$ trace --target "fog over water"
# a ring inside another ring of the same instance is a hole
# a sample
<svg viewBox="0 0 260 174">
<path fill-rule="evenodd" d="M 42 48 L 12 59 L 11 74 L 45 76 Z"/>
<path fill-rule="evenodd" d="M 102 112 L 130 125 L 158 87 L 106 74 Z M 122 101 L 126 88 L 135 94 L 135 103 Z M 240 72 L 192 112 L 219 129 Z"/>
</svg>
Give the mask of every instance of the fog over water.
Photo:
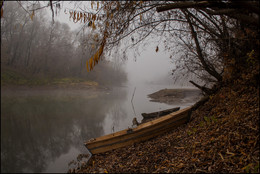
<svg viewBox="0 0 260 174">
<path fill-rule="evenodd" d="M 174 84 L 171 73 L 174 66 L 170 57 L 169 53 L 165 52 L 159 43 L 152 43 L 146 49 L 140 50 L 140 54 L 134 49 L 128 50 L 127 59 L 123 64 L 124 68 L 127 73 L 128 81 L 121 86 L 112 87 L 108 90 L 98 91 L 100 90 L 72 89 L 42 89 L 40 90 L 31 88 L 14 90 L 10 89 L 1 90 L 1 172 L 33 172 L 37 173 L 42 172 L 67 172 L 68 168 L 68 163 L 77 157 L 81 153 L 87 153 L 83 143 L 91 138 L 97 137 L 117 131 L 125 129 L 132 126 L 132 120 L 135 116 L 140 123 L 142 119 L 141 113 L 147 113 L 177 107 L 184 108 L 193 104 L 196 101 L 185 100 L 187 96 L 183 97 L 177 105 L 170 105 L 162 103 L 151 102 L 147 95 L 166 88 L 178 88 L 182 87 L 189 88 L 194 87 L 185 82 L 190 79 L 183 80 L 181 83 Z M 69 14 L 65 15 L 61 10 L 60 15 L 54 19 L 62 22 L 66 22 L 75 31 L 81 24 L 76 24 L 69 20 Z M 159 52 L 155 51 L 157 45 L 159 45 Z M 133 105 L 130 103 L 133 98 Z"/>
</svg>

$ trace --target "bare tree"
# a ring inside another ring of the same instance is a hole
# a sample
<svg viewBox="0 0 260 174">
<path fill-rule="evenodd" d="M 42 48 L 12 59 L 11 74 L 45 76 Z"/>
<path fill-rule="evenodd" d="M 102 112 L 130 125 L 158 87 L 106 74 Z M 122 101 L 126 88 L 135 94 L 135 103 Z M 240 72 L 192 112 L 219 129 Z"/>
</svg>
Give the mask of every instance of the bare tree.
<svg viewBox="0 0 260 174">
<path fill-rule="evenodd" d="M 258 19 L 259 11 L 259 2 L 255 1 L 244 2 L 226 1 L 186 1 L 182 2 L 162 1 L 130 1 L 112 2 L 91 2 L 92 9 L 96 9 L 96 13 L 86 11 L 82 12 L 75 11 L 71 11 L 71 17 L 76 21 L 83 19 L 79 16 L 88 16 L 87 21 L 92 28 L 101 24 L 97 30 L 103 34 L 103 40 L 100 47 L 103 49 L 105 42 L 105 49 L 110 50 L 114 47 L 118 46 L 123 39 L 130 39 L 129 46 L 134 46 L 143 42 L 149 35 L 154 34 L 163 36 L 168 47 L 183 46 L 187 52 L 181 55 L 181 59 L 187 61 L 182 64 L 181 68 L 185 67 L 190 72 L 198 75 L 198 78 L 203 79 L 206 86 L 210 82 L 221 84 L 223 80 L 223 76 L 226 72 L 227 61 L 226 56 L 231 57 L 235 56 L 239 57 L 243 57 L 246 52 L 254 49 L 245 43 L 240 43 L 241 39 L 236 35 L 239 31 L 243 31 L 243 27 L 252 31 L 251 34 L 258 30 L 259 23 Z M 89 63 L 91 66 L 100 55 L 98 52 L 90 59 L 94 60 Z M 238 48 L 243 49 L 240 53 L 233 51 Z M 202 86 L 192 82 L 192 84 L 203 89 Z M 252 39 L 253 35 L 246 37 Z M 172 36 L 166 39 L 165 36 Z M 193 61 L 192 65 L 187 64 Z M 234 48 L 230 48 L 231 44 Z M 247 48 L 242 48 L 247 45 Z"/>
</svg>

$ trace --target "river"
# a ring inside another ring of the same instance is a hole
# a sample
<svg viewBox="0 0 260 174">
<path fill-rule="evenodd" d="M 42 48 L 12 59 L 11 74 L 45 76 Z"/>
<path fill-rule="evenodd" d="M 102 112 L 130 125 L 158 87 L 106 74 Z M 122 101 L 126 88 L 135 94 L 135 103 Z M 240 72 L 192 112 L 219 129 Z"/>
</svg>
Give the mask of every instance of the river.
<svg viewBox="0 0 260 174">
<path fill-rule="evenodd" d="M 183 102 L 179 105 L 170 105 L 161 103 L 151 102 L 147 95 L 165 88 L 172 88 L 171 86 L 149 85 L 144 85 L 140 86 L 136 86 L 116 87 L 110 90 L 98 91 L 56 89 L 48 90 L 25 89 L 9 90 L 1 90 L 1 172 L 26 173 L 32 173 L 67 172 L 69 168 L 68 164 L 71 160 L 76 159 L 78 154 L 87 152 L 84 143 L 88 139 L 93 138 L 131 127 L 133 117 L 136 117 L 139 123 L 142 119 L 141 113 L 145 112 L 147 113 L 174 107 L 179 107 L 184 108 L 191 105 L 195 102 Z"/>
</svg>

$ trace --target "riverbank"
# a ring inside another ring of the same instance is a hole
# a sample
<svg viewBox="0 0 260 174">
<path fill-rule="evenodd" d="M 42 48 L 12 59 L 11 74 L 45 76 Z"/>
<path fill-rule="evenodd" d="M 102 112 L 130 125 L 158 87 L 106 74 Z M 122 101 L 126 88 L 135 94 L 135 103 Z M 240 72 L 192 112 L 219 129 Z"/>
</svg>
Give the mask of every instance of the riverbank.
<svg viewBox="0 0 260 174">
<path fill-rule="evenodd" d="M 32 85 L 28 84 L 16 85 L 13 84 L 1 85 L 1 89 L 4 90 L 17 90 L 15 89 L 26 90 L 34 89 L 37 90 L 46 90 L 63 89 L 71 89 L 75 90 L 79 89 L 96 90 L 109 90 L 109 88 L 104 86 L 99 85 L 97 82 L 91 81 L 86 81 L 84 82 L 74 82 L 60 83 L 56 83 L 40 85 Z"/>
<path fill-rule="evenodd" d="M 195 88 L 182 88 L 178 89 L 163 89 L 156 92 L 148 95 L 148 96 L 151 100 L 149 101 L 154 102 L 165 103 L 171 105 L 180 105 L 183 103 L 190 103 L 197 102 L 202 96 L 202 95 L 199 89 Z"/>
<path fill-rule="evenodd" d="M 37 75 L 39 76 L 34 76 L 28 73 L 23 72 L 10 68 L 3 66 L 1 70 L 1 90 L 17 90 L 15 89 L 26 90 L 32 89 L 39 90 L 43 90 L 64 89 L 79 89 L 100 90 L 108 90 L 108 88 L 102 85 L 95 81 L 87 80 L 83 78 L 75 77 L 55 77 L 57 78 L 44 76 Z"/>
<path fill-rule="evenodd" d="M 108 173 L 163 173 L 167 172 L 172 173 L 191 173 L 200 172 L 221 173 L 226 172 L 237 173 L 246 172 L 259 173 L 259 86 L 258 82 L 259 72 L 259 67 L 253 70 L 248 70 L 241 74 L 241 78 L 226 82 L 218 92 L 210 96 L 210 100 L 192 113 L 190 122 L 154 139 L 122 148 L 113 150 L 102 154 L 93 155 L 88 164 L 79 158 L 77 167 L 67 172 L 78 173 Z"/>
</svg>

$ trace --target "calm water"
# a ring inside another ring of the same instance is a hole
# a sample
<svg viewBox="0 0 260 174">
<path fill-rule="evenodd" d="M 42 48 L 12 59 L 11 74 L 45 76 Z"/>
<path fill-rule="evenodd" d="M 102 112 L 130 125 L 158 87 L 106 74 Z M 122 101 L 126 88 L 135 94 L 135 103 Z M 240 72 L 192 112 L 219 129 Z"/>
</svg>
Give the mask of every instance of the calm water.
<svg viewBox="0 0 260 174">
<path fill-rule="evenodd" d="M 160 103 L 150 102 L 146 95 L 164 88 L 172 88 L 169 86 L 157 86 L 137 86 L 133 99 L 134 111 L 132 107 L 131 101 L 135 87 L 126 87 L 114 88 L 110 91 L 98 92 L 92 92 L 84 90 L 25 90 L 5 91 L 1 90 L 1 172 L 35 172 L 39 173 L 50 172 L 66 172 L 69 168 L 68 163 L 72 160 L 76 158 L 78 154 L 87 152 L 84 146 L 84 142 L 89 139 L 111 133 L 113 129 L 116 131 L 131 127 L 133 117 L 136 115 L 138 121 L 142 120 L 141 113 L 146 112 L 153 112 L 164 109 L 168 109 L 177 106 L 183 108 L 191 105 L 195 102 L 185 102 L 188 95 L 180 100 L 180 105 L 169 105 Z"/>
</svg>

